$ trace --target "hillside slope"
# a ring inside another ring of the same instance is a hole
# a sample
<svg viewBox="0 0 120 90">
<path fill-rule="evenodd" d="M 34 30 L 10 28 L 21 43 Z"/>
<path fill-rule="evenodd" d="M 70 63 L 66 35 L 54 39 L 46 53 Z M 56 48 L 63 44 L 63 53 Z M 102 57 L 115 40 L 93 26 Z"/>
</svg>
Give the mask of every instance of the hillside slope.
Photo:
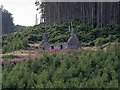
<svg viewBox="0 0 120 90">
<path fill-rule="evenodd" d="M 39 44 L 42 39 L 42 34 L 44 33 L 48 33 L 49 37 L 48 36 L 49 40 L 47 40 L 51 43 L 58 42 L 66 42 L 68 39 L 70 35 L 68 28 L 70 24 L 70 23 L 67 22 L 67 23 L 52 25 L 53 24 L 49 25 L 43 26 L 45 25 L 39 25 L 32 27 L 22 27 L 16 26 L 16 29 L 20 29 L 15 31 L 17 32 L 15 32 L 11 34 L 5 35 L 2 37 L 3 41 L 3 53 L 9 52 L 22 49 L 30 49 L 29 46 L 30 43 L 35 43 Z M 82 46 L 92 46 L 97 45 L 98 41 L 99 42 L 102 44 L 106 44 L 104 43 L 111 42 L 120 41 L 120 26 L 113 27 L 97 28 L 93 28 L 80 23 L 79 21 L 74 21 L 73 24 L 74 27 L 77 33 L 77 34 Z"/>
</svg>

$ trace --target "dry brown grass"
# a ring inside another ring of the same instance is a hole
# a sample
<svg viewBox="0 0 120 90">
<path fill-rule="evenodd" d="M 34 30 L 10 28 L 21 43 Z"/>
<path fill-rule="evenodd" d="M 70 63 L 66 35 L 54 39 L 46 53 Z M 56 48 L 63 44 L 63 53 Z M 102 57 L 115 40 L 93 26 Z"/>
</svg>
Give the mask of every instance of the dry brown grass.
<svg viewBox="0 0 120 90">
<path fill-rule="evenodd" d="M 16 51 L 4 54 L 2 54 L 3 56 L 10 55 L 21 56 L 25 56 L 34 55 L 32 56 L 36 55 L 37 51 L 33 50 L 18 50 Z"/>
<path fill-rule="evenodd" d="M 22 57 L 33 58 L 37 58 L 41 56 L 43 56 L 43 54 L 48 53 L 46 54 L 51 54 L 60 52 L 61 51 L 49 52 L 40 52 L 37 50 L 18 50 L 16 51 L 4 54 L 0 54 L 0 56 L 4 56 L 13 55 Z M 84 50 L 97 51 L 98 50 L 97 47 L 93 46 L 95 47 L 82 47 L 82 50 Z M 63 50 L 62 52 L 64 52 Z M 66 52 L 66 51 L 65 50 L 65 52 Z"/>
<path fill-rule="evenodd" d="M 95 47 L 82 47 L 83 50 L 87 50 L 94 51 L 98 51 L 98 48 L 94 46 Z"/>
</svg>

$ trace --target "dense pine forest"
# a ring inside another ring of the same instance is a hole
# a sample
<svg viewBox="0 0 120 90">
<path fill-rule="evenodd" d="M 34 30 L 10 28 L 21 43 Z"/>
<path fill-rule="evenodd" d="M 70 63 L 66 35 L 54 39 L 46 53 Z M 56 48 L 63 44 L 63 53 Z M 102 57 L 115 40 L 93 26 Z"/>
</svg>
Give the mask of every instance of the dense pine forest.
<svg viewBox="0 0 120 90">
<path fill-rule="evenodd" d="M 28 26 L 13 25 L 12 20 L 11 14 L 6 11 L 2 12 L 8 14 L 11 21 L 11 24 L 15 27 L 8 30 L 14 30 L 14 32 L 6 32 L 0 39 L 2 39 L 2 53 L 2 57 L 3 61 L 9 61 L 13 59 L 26 58 L 24 61 L 4 64 L 2 64 L 2 84 L 0 87 L 5 88 L 112 88 L 116 89 L 119 88 L 120 82 L 119 71 L 120 73 L 120 62 L 119 64 L 120 58 L 120 27 L 119 22 L 120 14 L 119 9 L 120 11 L 120 3 L 116 2 L 117 3 L 101 3 L 103 2 L 95 3 L 55 3 L 45 2 L 41 3 L 37 2 L 35 4 L 41 9 L 42 15 L 41 24 L 33 26 Z M 69 27 L 72 21 L 73 26 L 80 41 L 81 49 L 75 50 L 77 49 L 69 50 L 63 50 L 50 52 L 48 51 L 40 52 L 38 48 L 42 40 L 42 35 L 47 32 L 48 36 L 48 40 L 50 44 L 55 43 L 66 42 L 70 36 Z M 37 52 L 36 57 L 30 56 L 22 56 L 24 50 L 26 53 L 32 51 L 32 53 Z M 16 53 L 22 51 L 19 56 L 10 53 Z M 93 46 L 97 49 L 92 50 Z"/>
<path fill-rule="evenodd" d="M 88 24 L 86 25 L 91 25 L 93 27 L 103 27 L 107 26 L 111 27 L 113 26 L 120 25 L 120 2 L 45 2 L 39 3 L 41 2 L 37 2 L 35 3 L 38 8 L 37 7 L 38 11 L 40 8 L 41 16 L 41 22 L 48 23 L 46 24 L 53 23 L 62 23 L 66 21 L 70 21 L 75 20 L 73 19 L 79 20 L 83 23 Z"/>
</svg>

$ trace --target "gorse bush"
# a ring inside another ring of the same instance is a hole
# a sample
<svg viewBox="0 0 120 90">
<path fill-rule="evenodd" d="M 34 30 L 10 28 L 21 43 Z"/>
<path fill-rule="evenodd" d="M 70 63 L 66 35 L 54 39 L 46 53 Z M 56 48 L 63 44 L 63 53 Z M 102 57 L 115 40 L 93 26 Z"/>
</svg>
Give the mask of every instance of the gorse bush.
<svg viewBox="0 0 120 90">
<path fill-rule="evenodd" d="M 28 42 L 29 41 L 18 38 L 15 38 L 17 39 L 13 39 L 13 41 L 9 42 L 7 42 L 7 44 L 3 46 L 3 53 L 7 52 L 14 51 L 22 49 L 27 49 L 28 45 Z"/>
<path fill-rule="evenodd" d="M 34 60 L 31 59 L 20 63 L 14 64 L 16 65 L 12 64 L 4 65 L 3 68 L 3 82 L 2 87 L 5 88 L 118 88 L 118 77 L 119 65 L 120 51 L 120 47 L 115 46 L 111 46 L 105 51 L 101 50 L 96 52 L 88 51 L 76 51 L 62 52 L 51 54 L 47 53 L 42 56 L 44 57 L 33 59 Z"/>
</svg>

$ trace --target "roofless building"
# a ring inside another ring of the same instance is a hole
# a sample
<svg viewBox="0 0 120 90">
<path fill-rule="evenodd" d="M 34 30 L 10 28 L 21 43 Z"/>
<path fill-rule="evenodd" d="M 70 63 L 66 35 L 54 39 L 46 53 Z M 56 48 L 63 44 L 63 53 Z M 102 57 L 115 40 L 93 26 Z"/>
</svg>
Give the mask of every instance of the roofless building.
<svg viewBox="0 0 120 90">
<path fill-rule="evenodd" d="M 45 50 L 60 50 L 73 49 L 77 49 L 81 48 L 80 42 L 77 36 L 73 27 L 70 28 L 71 34 L 71 35 L 67 42 L 61 43 L 56 43 L 58 42 L 51 44 L 49 44 L 48 39 L 48 34 L 43 34 L 42 41 L 40 45 L 40 50 L 44 51 Z"/>
</svg>

